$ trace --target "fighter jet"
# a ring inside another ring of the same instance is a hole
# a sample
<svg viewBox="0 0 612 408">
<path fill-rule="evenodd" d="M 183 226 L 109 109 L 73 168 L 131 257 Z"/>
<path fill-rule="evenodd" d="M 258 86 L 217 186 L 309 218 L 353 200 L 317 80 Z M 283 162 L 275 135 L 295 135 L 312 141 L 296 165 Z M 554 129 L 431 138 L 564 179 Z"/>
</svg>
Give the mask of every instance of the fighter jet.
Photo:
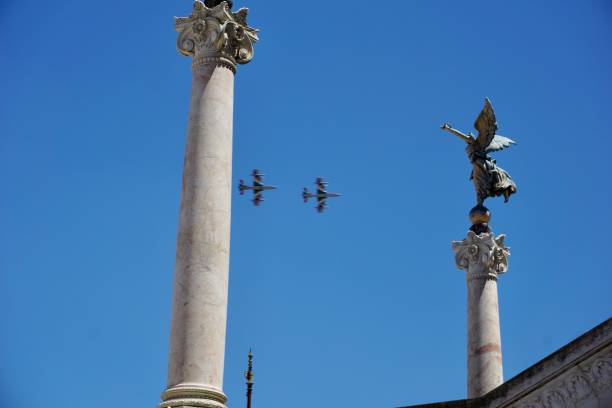
<svg viewBox="0 0 612 408">
<path fill-rule="evenodd" d="M 309 193 L 307 188 L 303 189 L 302 197 L 303 197 L 305 203 L 307 203 L 309 198 L 317 198 L 317 206 L 316 208 L 319 213 L 323 213 L 327 207 L 326 202 L 327 199 L 341 196 L 341 194 L 335 193 L 331 193 L 327 191 L 327 187 L 328 183 L 324 181 L 321 177 L 318 177 L 315 183 L 317 187 L 316 193 Z"/>
<path fill-rule="evenodd" d="M 252 201 L 255 206 L 259 206 L 263 200 L 262 192 L 266 190 L 271 190 L 276 189 L 276 186 L 263 185 L 263 178 L 264 174 L 260 173 L 259 169 L 254 169 L 251 174 L 253 178 L 253 185 L 251 186 L 245 185 L 244 180 L 239 180 L 239 191 L 242 196 L 246 190 L 253 190 L 253 197 Z"/>
</svg>

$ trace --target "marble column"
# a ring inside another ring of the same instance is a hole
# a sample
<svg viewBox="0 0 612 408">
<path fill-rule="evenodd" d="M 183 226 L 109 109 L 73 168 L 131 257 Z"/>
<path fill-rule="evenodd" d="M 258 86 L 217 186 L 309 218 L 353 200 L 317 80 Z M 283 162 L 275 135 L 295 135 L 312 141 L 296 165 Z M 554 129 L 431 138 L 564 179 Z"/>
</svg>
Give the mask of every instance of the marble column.
<svg viewBox="0 0 612 408">
<path fill-rule="evenodd" d="M 497 286 L 497 279 L 499 275 L 506 272 L 508 264 L 509 248 L 504 246 L 504 234 L 496 237 L 491 233 L 482 233 L 478 235 L 470 230 L 466 239 L 462 241 L 453 241 L 452 247 L 456 254 L 455 260 L 458 268 L 466 271 L 468 294 L 468 354 L 467 358 L 468 368 L 468 398 L 474 398 L 482 396 L 503 383 L 503 372 Z"/>
<path fill-rule="evenodd" d="M 179 33 L 177 47 L 180 53 L 193 58 L 192 70 L 193 74 L 186 148 L 184 164 L 175 269 L 168 377 L 160 408 L 177 407 L 185 408 L 198 407 L 224 408 L 227 398 L 223 392 L 223 382 L 228 286 L 230 233 L 233 107 L 234 77 L 236 65 L 249 62 L 253 56 L 253 45 L 257 40 L 257 32 L 246 24 L 247 8 L 233 13 L 225 0 L 209 9 L 201 0 L 196 0 L 190 17 L 175 18 L 175 28 Z"/>
</svg>

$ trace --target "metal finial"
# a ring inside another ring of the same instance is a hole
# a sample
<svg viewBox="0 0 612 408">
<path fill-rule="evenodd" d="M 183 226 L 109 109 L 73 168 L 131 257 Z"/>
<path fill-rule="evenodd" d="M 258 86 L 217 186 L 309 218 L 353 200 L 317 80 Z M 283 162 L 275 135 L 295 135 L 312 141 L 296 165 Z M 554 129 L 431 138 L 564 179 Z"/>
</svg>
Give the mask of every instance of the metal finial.
<svg viewBox="0 0 612 408">
<path fill-rule="evenodd" d="M 247 408 L 251 408 L 252 399 L 252 395 L 254 380 L 254 374 L 252 369 L 253 367 L 253 356 L 251 348 L 248 355 L 248 369 L 245 373 L 246 382 L 247 386 L 247 394 L 246 392 L 247 400 Z"/>
</svg>

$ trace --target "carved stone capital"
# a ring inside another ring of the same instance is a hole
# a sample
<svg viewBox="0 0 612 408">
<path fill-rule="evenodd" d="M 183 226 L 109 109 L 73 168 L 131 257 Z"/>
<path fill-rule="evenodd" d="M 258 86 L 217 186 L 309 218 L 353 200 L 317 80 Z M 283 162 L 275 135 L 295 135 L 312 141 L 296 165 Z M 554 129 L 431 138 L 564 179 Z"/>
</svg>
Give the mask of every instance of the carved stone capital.
<svg viewBox="0 0 612 408">
<path fill-rule="evenodd" d="M 455 253 L 455 261 L 458 268 L 464 270 L 470 274 L 469 278 L 474 279 L 496 279 L 498 275 L 507 272 L 508 268 L 508 258 L 510 254 L 510 249 L 504 245 L 505 235 L 500 235 L 496 237 L 491 233 L 477 234 L 470 230 L 465 240 L 452 242 L 452 248 Z"/>
<path fill-rule="evenodd" d="M 242 8 L 236 12 L 232 12 L 225 1 L 210 9 L 200 0 L 195 0 L 192 13 L 187 17 L 175 17 L 175 29 L 179 34 L 177 41 L 177 50 L 184 55 L 193 57 L 193 67 L 196 72 L 200 66 L 209 65 L 217 65 L 226 67 L 234 72 L 237 64 L 246 64 L 252 60 L 254 53 L 253 44 L 258 41 L 257 30 L 248 26 L 246 19 L 248 12 L 248 8 Z"/>
</svg>

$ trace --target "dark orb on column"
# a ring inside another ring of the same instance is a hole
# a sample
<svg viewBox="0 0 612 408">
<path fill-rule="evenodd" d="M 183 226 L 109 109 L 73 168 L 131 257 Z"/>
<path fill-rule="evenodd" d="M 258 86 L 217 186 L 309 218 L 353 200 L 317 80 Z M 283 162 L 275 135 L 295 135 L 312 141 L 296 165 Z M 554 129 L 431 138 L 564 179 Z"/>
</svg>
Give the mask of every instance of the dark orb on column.
<svg viewBox="0 0 612 408">
<path fill-rule="evenodd" d="M 489 209 L 482 205 L 476 205 L 470 212 L 469 216 L 472 223 L 470 230 L 479 235 L 483 233 L 490 233 L 489 223 L 491 216 Z"/>
</svg>

